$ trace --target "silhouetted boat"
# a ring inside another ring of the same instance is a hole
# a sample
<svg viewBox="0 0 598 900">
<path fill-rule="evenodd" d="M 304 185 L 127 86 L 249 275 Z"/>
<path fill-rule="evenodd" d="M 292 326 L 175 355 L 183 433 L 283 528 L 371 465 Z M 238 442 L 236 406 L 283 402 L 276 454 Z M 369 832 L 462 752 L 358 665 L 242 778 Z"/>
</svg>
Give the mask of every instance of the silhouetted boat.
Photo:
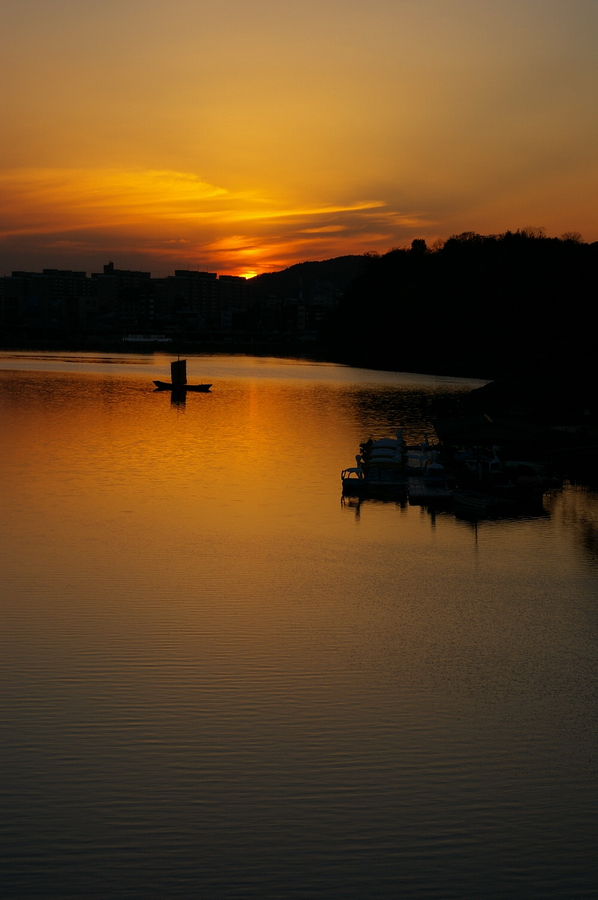
<svg viewBox="0 0 598 900">
<path fill-rule="evenodd" d="M 345 495 L 358 496 L 363 495 L 381 497 L 400 495 L 407 493 L 407 482 L 404 471 L 403 458 L 403 443 L 402 430 L 398 429 L 396 439 L 369 440 L 360 446 L 360 453 L 355 456 L 357 466 L 345 469 L 341 473 L 342 490 Z"/>
<path fill-rule="evenodd" d="M 168 383 L 157 380 L 153 380 L 158 390 L 192 391 L 197 392 L 209 392 L 213 384 L 204 384 L 190 385 L 186 384 L 182 385 Z"/>
<path fill-rule="evenodd" d="M 213 384 L 203 384 L 191 385 L 187 384 L 186 373 L 186 360 L 179 360 L 171 362 L 171 383 L 158 380 L 154 380 L 153 382 L 158 390 L 177 391 L 208 392 Z"/>
</svg>

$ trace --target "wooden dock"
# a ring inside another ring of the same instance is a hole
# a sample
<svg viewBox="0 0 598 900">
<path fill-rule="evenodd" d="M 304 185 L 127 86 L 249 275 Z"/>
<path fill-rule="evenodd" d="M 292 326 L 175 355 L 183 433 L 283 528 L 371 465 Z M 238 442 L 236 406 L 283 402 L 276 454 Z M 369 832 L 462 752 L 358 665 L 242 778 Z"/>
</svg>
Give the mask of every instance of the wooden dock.
<svg viewBox="0 0 598 900">
<path fill-rule="evenodd" d="M 445 486 L 430 484 L 426 484 L 425 479 L 422 477 L 407 477 L 409 503 L 412 505 L 423 505 L 429 503 L 448 503 L 452 502 L 452 497 L 449 490 Z"/>
</svg>

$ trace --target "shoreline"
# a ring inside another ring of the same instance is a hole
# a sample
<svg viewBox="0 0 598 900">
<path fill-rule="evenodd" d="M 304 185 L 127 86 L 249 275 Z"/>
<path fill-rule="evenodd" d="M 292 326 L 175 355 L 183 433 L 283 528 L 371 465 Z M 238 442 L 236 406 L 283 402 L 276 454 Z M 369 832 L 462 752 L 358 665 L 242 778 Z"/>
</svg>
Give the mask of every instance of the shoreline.
<svg viewBox="0 0 598 900">
<path fill-rule="evenodd" d="M 491 382 L 494 378 L 486 373 L 481 374 L 472 366 L 459 361 L 454 364 L 447 358 L 436 360 L 416 358 L 416 354 L 406 353 L 401 356 L 401 365 L 397 365 L 397 360 L 384 359 L 376 361 L 369 352 L 359 355 L 341 353 L 322 342 L 294 340 L 187 340 L 173 339 L 169 341 L 124 341 L 120 338 L 97 337 L 86 339 L 13 340 L 0 343 L 0 352 L 38 352 L 83 353 L 88 352 L 151 355 L 158 353 L 175 356 L 228 355 L 238 355 L 287 359 L 299 359 L 316 362 L 326 362 L 349 367 L 394 372 L 470 379 L 482 382 Z"/>
</svg>

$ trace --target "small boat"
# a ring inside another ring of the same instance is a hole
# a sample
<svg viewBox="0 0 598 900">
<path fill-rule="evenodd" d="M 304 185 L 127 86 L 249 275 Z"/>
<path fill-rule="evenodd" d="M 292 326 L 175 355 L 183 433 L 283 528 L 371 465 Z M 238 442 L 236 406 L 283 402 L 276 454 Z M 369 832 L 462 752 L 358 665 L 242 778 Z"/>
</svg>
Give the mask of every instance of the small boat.
<svg viewBox="0 0 598 900">
<path fill-rule="evenodd" d="M 203 384 L 191 385 L 187 384 L 186 373 L 186 360 L 179 360 L 171 362 L 171 383 L 158 380 L 152 381 L 156 386 L 157 390 L 178 391 L 209 392 L 213 384 Z"/>
<path fill-rule="evenodd" d="M 179 391 L 209 392 L 213 384 L 201 384 L 193 385 L 183 384 L 185 385 L 174 384 L 157 380 L 152 381 L 158 390 Z"/>
<path fill-rule="evenodd" d="M 356 466 L 345 469 L 341 472 L 343 494 L 353 496 L 389 497 L 407 493 L 407 483 L 402 462 L 402 434 L 400 429 L 397 433 L 397 440 L 382 440 L 374 442 L 371 439 L 360 447 L 361 453 L 356 455 Z"/>
<path fill-rule="evenodd" d="M 424 505 L 432 503 L 445 505 L 452 502 L 451 491 L 449 487 L 449 476 L 444 466 L 437 462 L 437 452 L 433 449 L 431 461 L 425 467 L 423 474 L 418 471 L 414 474 L 410 467 L 406 468 L 408 485 L 410 505 Z"/>
</svg>

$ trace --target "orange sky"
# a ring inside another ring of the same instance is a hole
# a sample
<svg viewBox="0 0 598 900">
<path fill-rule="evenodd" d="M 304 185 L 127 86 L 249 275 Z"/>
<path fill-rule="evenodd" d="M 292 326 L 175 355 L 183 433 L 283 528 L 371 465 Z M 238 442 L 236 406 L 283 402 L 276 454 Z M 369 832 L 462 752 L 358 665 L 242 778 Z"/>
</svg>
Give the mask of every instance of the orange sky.
<svg viewBox="0 0 598 900">
<path fill-rule="evenodd" d="M 433 241 L 467 229 L 486 233 L 542 225 L 550 235 L 579 230 L 587 241 L 598 240 L 595 196 L 598 185 L 598 4 L 593 0 L 391 0 L 304 0 L 300 5 L 271 0 L 106 0 L 98 5 L 69 0 L 3 0 L 2 140 L 0 144 L 0 275 L 15 269 L 70 268 L 98 271 L 111 258 L 119 268 L 141 268 L 161 276 L 183 267 L 241 274 L 279 269 L 298 261 L 376 250 L 382 252 L 421 236 Z"/>
</svg>

